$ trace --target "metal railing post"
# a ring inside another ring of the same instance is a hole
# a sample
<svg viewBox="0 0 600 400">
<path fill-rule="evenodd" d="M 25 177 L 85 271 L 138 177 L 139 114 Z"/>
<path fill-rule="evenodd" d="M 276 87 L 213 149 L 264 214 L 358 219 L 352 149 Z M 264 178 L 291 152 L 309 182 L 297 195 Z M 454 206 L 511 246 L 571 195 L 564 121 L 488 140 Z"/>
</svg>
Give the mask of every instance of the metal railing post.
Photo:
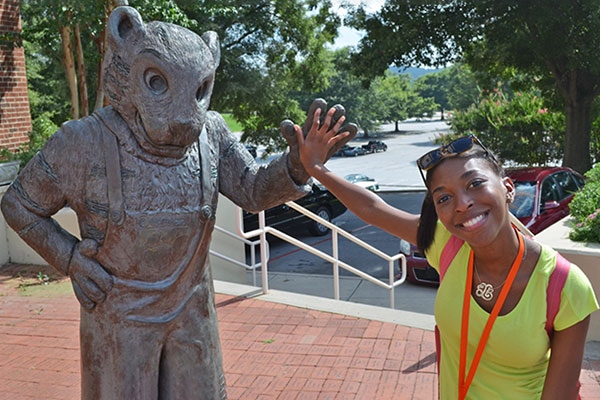
<svg viewBox="0 0 600 400">
<path fill-rule="evenodd" d="M 394 261 L 390 260 L 389 263 L 389 280 L 390 290 L 389 288 L 390 294 L 390 307 L 391 309 L 395 309 L 395 299 L 394 294 L 395 296 L 394 290 L 395 292 L 394 281 Z"/>
<path fill-rule="evenodd" d="M 339 271 L 339 257 L 338 238 L 338 234 L 337 229 L 332 229 L 332 253 L 335 260 L 333 264 L 334 293 L 334 299 L 339 301 L 340 297 Z"/>
<path fill-rule="evenodd" d="M 256 245 L 253 243 L 251 246 L 251 265 L 254 266 L 256 265 L 256 257 L 255 250 Z M 256 286 L 256 268 L 252 268 L 253 286 Z"/>
<path fill-rule="evenodd" d="M 261 211 L 258 216 L 259 222 L 259 228 L 261 231 L 260 236 L 261 270 L 263 293 L 267 295 L 268 289 L 268 284 L 267 261 L 268 258 L 267 253 L 267 244 L 265 226 L 265 212 Z"/>
</svg>

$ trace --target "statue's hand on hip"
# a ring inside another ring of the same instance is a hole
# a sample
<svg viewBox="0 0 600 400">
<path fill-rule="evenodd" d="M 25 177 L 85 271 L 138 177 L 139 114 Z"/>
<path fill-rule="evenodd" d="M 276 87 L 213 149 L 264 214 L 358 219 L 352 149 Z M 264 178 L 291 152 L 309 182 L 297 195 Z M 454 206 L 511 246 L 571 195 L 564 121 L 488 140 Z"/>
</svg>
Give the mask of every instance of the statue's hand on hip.
<svg viewBox="0 0 600 400">
<path fill-rule="evenodd" d="M 95 305 L 104 301 L 107 293 L 111 290 L 113 283 L 112 277 L 98 262 L 93 259 L 98 250 L 98 244 L 95 240 L 86 238 L 79 242 L 75 247 L 67 272 L 67 274 L 71 279 L 74 291 L 77 298 L 80 303 L 87 311 L 91 311 Z"/>
<path fill-rule="evenodd" d="M 299 155 L 299 150 L 293 122 L 289 120 L 285 120 L 280 124 L 280 129 L 290 148 L 289 154 L 292 172 L 297 171 L 302 171 L 306 176 L 305 182 L 308 178 L 308 175 L 302 166 Z M 327 103 L 322 99 L 318 98 L 313 101 L 308 111 L 306 120 L 302 127 L 302 132 L 305 138 L 313 123 L 315 111 L 320 108 L 320 127 L 323 123 L 327 114 Z M 325 160 L 326 161 L 336 152 L 348 142 L 355 137 L 358 130 L 357 124 L 352 123 L 347 123 L 340 128 L 336 135 L 338 135 L 344 132 L 349 132 L 348 136 L 336 144 L 328 153 Z M 346 115 L 343 105 L 337 104 L 332 107 L 336 109 L 330 125 L 334 126 L 341 117 Z"/>
</svg>

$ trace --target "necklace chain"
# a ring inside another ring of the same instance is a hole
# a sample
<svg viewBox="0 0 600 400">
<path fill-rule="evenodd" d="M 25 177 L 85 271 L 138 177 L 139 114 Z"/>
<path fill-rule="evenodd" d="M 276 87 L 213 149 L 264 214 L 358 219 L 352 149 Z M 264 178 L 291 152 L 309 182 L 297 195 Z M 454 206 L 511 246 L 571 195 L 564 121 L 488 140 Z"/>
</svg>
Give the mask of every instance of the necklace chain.
<svg viewBox="0 0 600 400">
<path fill-rule="evenodd" d="M 475 295 L 485 301 L 491 301 L 494 297 L 494 291 L 502 287 L 505 283 L 508 276 L 505 279 L 499 286 L 495 287 L 494 288 L 492 284 L 482 281 L 477 270 L 476 262 L 474 262 L 473 268 L 477 277 L 477 279 L 480 283 L 476 286 Z M 524 250 L 523 259 L 525 259 L 527 252 L 527 246 L 524 246 Z"/>
</svg>

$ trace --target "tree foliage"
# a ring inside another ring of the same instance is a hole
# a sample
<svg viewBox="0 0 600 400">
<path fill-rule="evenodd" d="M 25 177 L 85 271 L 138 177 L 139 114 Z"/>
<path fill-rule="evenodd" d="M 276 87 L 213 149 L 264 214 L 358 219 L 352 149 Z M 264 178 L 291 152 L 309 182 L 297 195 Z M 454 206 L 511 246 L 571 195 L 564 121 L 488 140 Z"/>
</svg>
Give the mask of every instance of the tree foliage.
<svg viewBox="0 0 600 400">
<path fill-rule="evenodd" d="M 251 2 L 240 0 L 219 1 L 215 0 L 179 0 L 177 4 L 184 13 L 197 24 L 192 29 L 200 34 L 208 30 L 217 31 L 221 42 L 221 62 L 217 73 L 211 108 L 221 111 L 229 111 L 244 127 L 243 140 L 267 146 L 267 151 L 272 151 L 285 145 L 278 131 L 280 120 L 287 118 L 302 123 L 305 113 L 291 94 L 300 91 L 315 91 L 327 85 L 325 44 L 334 42 L 341 21 L 337 15 L 332 13 L 330 0 L 277 0 L 273 1 L 259 0 Z"/>
<path fill-rule="evenodd" d="M 159 20 L 184 26 L 200 34 L 212 29 L 219 34 L 222 51 L 221 63 L 217 75 L 211 108 L 221 111 L 230 111 L 244 126 L 245 136 L 257 143 L 263 143 L 274 149 L 284 144 L 277 130 L 281 120 L 288 117 L 300 122 L 304 114 L 295 100 L 291 99 L 290 93 L 300 90 L 315 90 L 324 86 L 327 82 L 324 53 L 324 45 L 335 38 L 341 20 L 331 12 L 331 3 L 327 0 L 226 1 L 206 0 L 131 0 L 127 3 L 139 11 L 145 21 Z M 86 94 L 75 86 L 84 76 L 89 83 L 87 91 L 95 108 L 103 106 L 104 102 L 98 77 L 106 46 L 104 29 L 108 15 L 118 2 L 113 0 L 24 0 L 22 5 L 24 36 L 29 42 L 39 44 L 39 51 L 28 55 L 38 59 L 54 87 L 50 92 L 61 98 L 56 104 L 72 106 Z M 85 73 L 71 69 L 71 79 L 76 78 L 69 87 L 65 78 L 65 43 L 77 44 L 64 36 L 61 41 L 61 27 L 79 27 L 83 49 Z M 54 120 L 57 125 L 67 119 L 76 117 L 75 112 L 56 114 Z M 44 92 L 36 86 L 35 91 Z"/>
<path fill-rule="evenodd" d="M 590 170 L 586 172 L 586 184 L 582 190 L 576 194 L 569 206 L 573 217 L 575 221 L 573 229 L 569 235 L 572 240 L 591 242 L 600 242 L 600 162 Z"/>
<path fill-rule="evenodd" d="M 473 133 L 477 135 L 482 141 L 487 146 L 504 160 L 509 160 L 521 165 L 546 165 L 557 161 L 562 156 L 562 134 L 565 122 L 564 115 L 548 108 L 537 92 L 517 92 L 513 96 L 505 94 L 500 88 L 496 88 L 484 96 L 479 103 L 473 105 L 465 111 L 457 111 L 452 120 L 452 130 L 459 136 Z"/>
<path fill-rule="evenodd" d="M 559 0 L 532 0 L 528 1 L 494 0 L 426 2 L 418 0 L 387 0 L 381 11 L 369 15 L 360 6 L 346 22 L 366 31 L 353 60 L 356 70 L 368 78 L 383 74 L 389 65 L 440 65 L 462 59 L 475 71 L 482 70 L 496 76 L 510 68 L 542 78 L 552 77 L 555 89 L 563 99 L 566 121 L 564 164 L 583 172 L 591 167 L 590 148 L 591 105 L 600 92 L 600 7 L 597 0 L 582 0 L 575 2 Z"/>
<path fill-rule="evenodd" d="M 415 88 L 419 95 L 424 98 L 431 97 L 439 105 L 443 120 L 445 110 L 464 110 L 473 104 L 477 103 L 479 98 L 480 90 L 477 80 L 478 77 L 473 74 L 467 66 L 459 63 L 444 69 L 438 72 L 424 75 L 416 79 L 415 83 Z"/>
<path fill-rule="evenodd" d="M 327 52 L 329 61 L 326 65 L 328 81 L 324 89 L 314 92 L 300 92 L 295 95 L 302 108 L 307 108 L 314 97 L 322 97 L 331 105 L 338 103 L 345 107 L 347 120 L 356 123 L 367 137 L 373 131 L 383 122 L 396 122 L 396 132 L 398 128 L 398 122 L 413 117 L 432 116 L 437 106 L 432 98 L 422 98 L 415 90 L 408 74 L 399 74 L 388 71 L 384 76 L 376 78 L 370 86 L 365 86 L 360 78 L 351 73 L 352 67 L 351 62 L 350 47 Z"/>
</svg>

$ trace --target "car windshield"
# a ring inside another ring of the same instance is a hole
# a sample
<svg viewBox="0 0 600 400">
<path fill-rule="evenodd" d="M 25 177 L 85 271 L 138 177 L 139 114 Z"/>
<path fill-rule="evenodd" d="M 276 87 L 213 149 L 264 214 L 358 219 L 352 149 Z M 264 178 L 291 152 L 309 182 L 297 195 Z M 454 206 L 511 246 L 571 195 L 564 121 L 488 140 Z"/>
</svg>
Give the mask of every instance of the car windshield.
<svg viewBox="0 0 600 400">
<path fill-rule="evenodd" d="M 535 204 L 536 185 L 536 181 L 515 181 L 515 197 L 513 203 L 510 204 L 510 210 L 512 214 L 519 218 L 532 216 Z"/>
</svg>

